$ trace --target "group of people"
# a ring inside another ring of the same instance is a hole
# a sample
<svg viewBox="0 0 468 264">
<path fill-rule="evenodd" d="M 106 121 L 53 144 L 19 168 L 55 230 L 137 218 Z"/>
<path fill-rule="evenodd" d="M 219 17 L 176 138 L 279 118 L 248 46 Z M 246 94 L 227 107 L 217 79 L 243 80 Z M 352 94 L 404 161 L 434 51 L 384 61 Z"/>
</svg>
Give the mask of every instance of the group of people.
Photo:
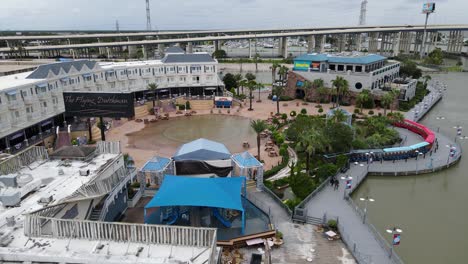
<svg viewBox="0 0 468 264">
<path fill-rule="evenodd" d="M 334 177 L 331 177 L 330 181 L 330 185 L 335 189 L 333 190 L 338 190 L 339 186 L 339 180 L 337 179 L 333 176 Z"/>
</svg>

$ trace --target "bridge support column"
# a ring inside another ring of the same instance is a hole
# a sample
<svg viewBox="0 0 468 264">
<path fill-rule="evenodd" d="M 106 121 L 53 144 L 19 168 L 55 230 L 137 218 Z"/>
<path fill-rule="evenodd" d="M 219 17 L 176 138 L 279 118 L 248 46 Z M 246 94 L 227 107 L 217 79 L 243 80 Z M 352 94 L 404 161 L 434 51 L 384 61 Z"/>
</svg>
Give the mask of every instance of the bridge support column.
<svg viewBox="0 0 468 264">
<path fill-rule="evenodd" d="M 416 32 L 414 42 L 414 51 L 415 55 L 416 53 L 420 53 L 422 41 L 423 34 L 420 32 Z"/>
<path fill-rule="evenodd" d="M 345 50 L 345 46 L 346 42 L 345 43 L 346 38 L 346 34 L 341 34 L 337 36 L 337 46 L 338 52 L 341 52 Z"/>
<path fill-rule="evenodd" d="M 360 50 L 361 52 L 362 46 L 362 39 L 363 35 L 360 33 L 356 34 L 355 33 L 354 39 L 355 37 L 355 50 L 359 52 Z"/>
<path fill-rule="evenodd" d="M 430 35 L 430 42 L 428 48 L 428 53 L 429 53 L 434 50 L 437 46 L 437 42 L 439 34 L 438 32 L 431 32 Z"/>
<path fill-rule="evenodd" d="M 279 51 L 279 55 L 283 57 L 283 58 L 287 58 L 288 56 L 288 46 L 287 48 L 288 40 L 287 42 L 288 38 L 286 37 L 281 37 L 280 40 Z"/>
<path fill-rule="evenodd" d="M 160 57 L 164 57 L 165 50 L 163 49 L 165 48 L 164 44 L 158 44 L 158 52 L 160 56 Z"/>
<path fill-rule="evenodd" d="M 323 53 L 325 52 L 326 36 L 327 35 L 320 35 L 319 38 L 319 45 L 317 46 L 316 47 L 315 51 L 319 53 Z"/>
<path fill-rule="evenodd" d="M 379 53 L 382 54 L 385 52 L 386 36 L 386 34 L 382 33 L 379 35 L 381 36 L 381 40 L 380 44 Z"/>
<path fill-rule="evenodd" d="M 193 44 L 192 42 L 188 42 L 186 46 L 186 53 L 193 53 Z"/>
<path fill-rule="evenodd" d="M 109 47 L 106 47 L 107 54 L 107 58 L 110 59 L 111 57 L 111 52 Z"/>
<path fill-rule="evenodd" d="M 252 39 L 250 39 L 248 40 L 249 44 L 248 50 L 249 54 L 249 59 L 252 59 Z"/>
<path fill-rule="evenodd" d="M 148 59 L 146 46 L 144 45 L 141 46 L 142 48 L 143 57 L 146 61 Z"/>
<path fill-rule="evenodd" d="M 392 56 L 398 56 L 400 51 L 400 45 L 399 47 L 401 36 L 401 32 L 398 32 L 393 34 L 392 45 Z"/>
<path fill-rule="evenodd" d="M 215 51 L 217 51 L 221 49 L 221 41 L 217 40 L 216 39 L 213 43 L 214 45 Z"/>
<path fill-rule="evenodd" d="M 307 49 L 307 53 L 312 53 L 315 49 L 315 36 L 313 35 L 311 35 L 307 37 L 307 43 L 308 47 Z"/>
<path fill-rule="evenodd" d="M 378 37 L 378 33 L 374 32 L 373 32 L 369 34 L 369 44 L 368 51 L 371 53 L 376 53 L 378 49 L 378 40 L 377 35 Z"/>
<path fill-rule="evenodd" d="M 459 54 L 462 52 L 464 44 L 464 36 L 463 31 L 457 31 L 457 37 L 456 41 L 457 45 L 456 46 L 456 50 L 455 52 Z"/>
</svg>

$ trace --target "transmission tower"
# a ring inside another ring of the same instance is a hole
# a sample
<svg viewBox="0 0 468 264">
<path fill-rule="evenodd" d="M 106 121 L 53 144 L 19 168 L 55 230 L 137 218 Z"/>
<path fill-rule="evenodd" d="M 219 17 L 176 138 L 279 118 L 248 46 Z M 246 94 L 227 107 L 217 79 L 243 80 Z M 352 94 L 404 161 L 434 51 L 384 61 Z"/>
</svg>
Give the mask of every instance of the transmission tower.
<svg viewBox="0 0 468 264">
<path fill-rule="evenodd" d="M 146 0 L 146 9 L 147 23 L 146 27 L 147 31 L 151 31 L 151 19 L 150 8 L 150 4 L 149 0 Z"/>
<path fill-rule="evenodd" d="M 115 23 L 116 28 L 116 32 L 119 33 L 120 33 L 119 21 L 117 19 L 116 21 L 116 25 Z"/>
<path fill-rule="evenodd" d="M 360 12 L 359 25 L 361 25 L 361 26 L 366 24 L 366 20 L 367 6 L 368 1 L 367 0 L 363 0 L 361 3 L 361 8 Z"/>
</svg>

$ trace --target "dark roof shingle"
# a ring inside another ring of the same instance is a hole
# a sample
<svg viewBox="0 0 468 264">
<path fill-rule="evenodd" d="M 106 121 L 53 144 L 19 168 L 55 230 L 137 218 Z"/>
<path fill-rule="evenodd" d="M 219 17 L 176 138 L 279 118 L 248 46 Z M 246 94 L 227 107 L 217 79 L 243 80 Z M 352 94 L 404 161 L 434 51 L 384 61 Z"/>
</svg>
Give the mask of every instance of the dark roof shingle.
<svg viewBox="0 0 468 264">
<path fill-rule="evenodd" d="M 62 62 L 43 65 L 41 65 L 29 75 L 25 78 L 30 79 L 44 79 L 48 77 L 49 71 L 52 71 L 55 75 L 59 74 L 60 70 L 61 69 L 62 69 L 67 73 L 69 72 L 72 66 L 78 70 L 80 72 L 84 65 L 88 65 L 86 66 L 91 69 L 95 67 L 96 61 L 84 60 L 77 60 L 79 61 Z"/>
<path fill-rule="evenodd" d="M 163 58 L 162 62 L 165 63 L 194 63 L 211 62 L 215 62 L 215 61 L 209 54 L 205 53 L 195 53 L 193 54 L 168 54 Z"/>
</svg>

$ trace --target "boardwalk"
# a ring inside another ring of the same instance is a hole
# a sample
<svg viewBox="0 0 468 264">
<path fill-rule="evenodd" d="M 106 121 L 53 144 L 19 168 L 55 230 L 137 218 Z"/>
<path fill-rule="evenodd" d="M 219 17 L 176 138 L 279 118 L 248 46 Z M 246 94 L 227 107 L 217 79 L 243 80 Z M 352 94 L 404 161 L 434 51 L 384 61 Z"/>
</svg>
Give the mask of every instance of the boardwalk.
<svg viewBox="0 0 468 264">
<path fill-rule="evenodd" d="M 371 225 L 364 224 L 361 215 L 353 208 L 352 201 L 345 200 L 345 184 L 342 182 L 337 190 L 327 186 L 307 203 L 305 207 L 308 216 L 319 217 L 326 215 L 327 219 L 334 218 L 338 218 L 342 236 L 357 259 L 361 263 L 374 263 L 378 264 L 395 263 L 402 262 L 396 257 L 389 259 L 389 249 L 381 235 L 376 232 Z M 338 175 L 338 177 L 347 176 L 353 177 L 353 187 L 350 191 L 352 192 L 365 178 L 369 173 L 374 174 L 393 174 L 397 175 L 413 174 L 441 169 L 456 162 L 461 155 L 461 150 L 459 146 L 446 136 L 436 133 L 439 146 L 438 150 L 415 159 L 402 160 L 393 162 L 389 161 L 359 164 L 351 166 L 350 170 L 344 175 Z M 443 86 L 433 81 L 428 88 L 431 92 L 423 101 L 405 115 L 407 119 L 418 121 L 442 98 Z M 404 129 L 397 129 L 404 140 L 403 145 L 411 145 L 424 140 L 418 136 Z M 454 158 L 449 157 L 450 146 L 457 146 L 457 154 Z M 346 196 L 349 200 L 348 192 Z"/>
</svg>

